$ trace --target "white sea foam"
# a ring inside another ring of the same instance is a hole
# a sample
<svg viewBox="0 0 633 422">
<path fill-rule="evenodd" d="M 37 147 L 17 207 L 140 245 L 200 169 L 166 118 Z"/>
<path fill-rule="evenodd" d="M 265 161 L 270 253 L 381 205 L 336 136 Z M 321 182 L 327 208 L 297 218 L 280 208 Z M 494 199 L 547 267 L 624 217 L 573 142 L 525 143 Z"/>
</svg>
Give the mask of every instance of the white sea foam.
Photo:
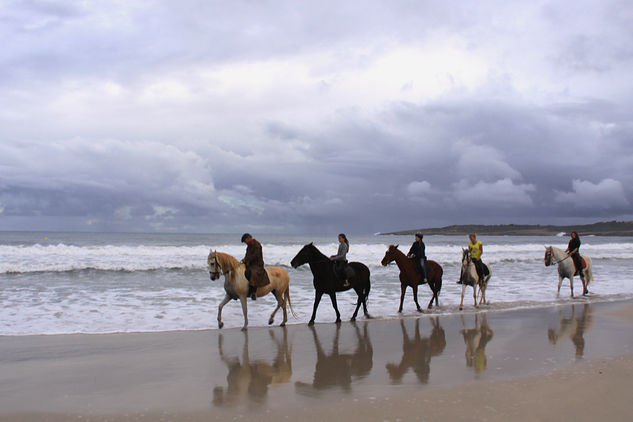
<svg viewBox="0 0 633 422">
<path fill-rule="evenodd" d="M 238 258 L 244 254 L 244 245 L 224 241 L 184 245 L 164 240 L 144 243 L 124 237 L 117 243 L 102 245 L 74 243 L 70 241 L 53 244 L 0 244 L 0 335 L 153 331 L 216 328 L 217 307 L 223 296 L 223 280 L 211 282 L 205 265 L 210 248 L 229 253 Z M 545 239 L 509 237 L 485 240 L 484 257 L 494 271 L 486 297 L 492 302 L 486 309 L 501 310 L 554 305 L 571 301 L 569 283 L 565 280 L 560 298 L 556 297 L 557 274 L 555 267 L 543 266 L 544 244 L 553 244 L 564 248 L 559 239 L 553 236 Z M 583 242 L 582 251 L 593 258 L 595 281 L 590 285 L 591 296 L 572 301 L 616 300 L 633 296 L 633 240 L 595 237 Z M 368 237 L 353 242 L 348 258 L 366 263 L 371 271 L 372 286 L 369 301 L 369 313 L 378 318 L 396 318 L 400 291 L 397 266 L 382 267 L 380 262 L 389 243 L 404 242 L 400 249 L 407 252 L 410 238 Z M 291 298 L 299 319 L 290 318 L 289 323 L 305 323 L 310 316 L 314 294 L 309 266 L 292 269 L 287 265 L 304 244 L 294 238 L 281 238 L 263 243 L 266 264 L 286 266 L 291 278 Z M 429 238 L 427 242 L 427 255 L 445 268 L 438 314 L 456 313 L 462 287 L 454 283 L 459 276 L 462 238 Z M 275 304 L 271 296 L 248 303 L 250 325 L 265 325 Z M 223 315 L 227 327 L 242 326 L 242 317 L 240 304 L 232 301 L 225 308 Z M 338 294 L 338 302 L 343 318 L 348 319 L 355 308 L 356 295 L 352 291 Z M 333 322 L 334 314 L 329 299 L 325 297 L 319 309 L 316 322 Z M 337 243 L 321 240 L 314 243 L 327 255 L 336 253 Z M 409 289 L 405 301 L 404 316 L 417 314 Z M 420 286 L 420 303 L 425 309 L 430 297 L 429 286 Z M 467 311 L 472 310 L 472 290 L 468 287 L 464 301 Z M 574 292 L 580 295 L 582 288 L 577 278 Z"/>
<path fill-rule="evenodd" d="M 0 245 L 0 273 L 57 272 L 73 271 L 90 269 L 108 271 L 145 271 L 167 269 L 206 269 L 206 257 L 211 249 L 228 253 L 238 258 L 244 255 L 244 247 L 239 245 L 158 246 L 124 246 L 106 245 L 102 246 L 44 245 L 37 244 L 28 246 L 14 246 Z M 522 244 L 500 245 L 485 245 L 485 261 L 491 263 L 533 262 L 544 258 L 544 244 Z M 633 259 L 633 243 L 583 244 L 583 253 L 589 254 L 593 259 Z M 347 258 L 351 260 L 363 262 L 370 267 L 378 267 L 388 245 L 384 243 L 355 244 Z M 302 248 L 303 244 L 278 245 L 267 243 L 264 247 L 264 257 L 267 264 L 287 266 L 296 253 Z M 427 255 L 442 265 L 449 264 L 458 264 L 461 260 L 461 246 L 453 245 L 435 245 L 427 249 Z M 337 245 L 333 243 L 318 246 L 327 256 L 336 253 Z M 408 247 L 400 247 L 406 253 Z"/>
</svg>

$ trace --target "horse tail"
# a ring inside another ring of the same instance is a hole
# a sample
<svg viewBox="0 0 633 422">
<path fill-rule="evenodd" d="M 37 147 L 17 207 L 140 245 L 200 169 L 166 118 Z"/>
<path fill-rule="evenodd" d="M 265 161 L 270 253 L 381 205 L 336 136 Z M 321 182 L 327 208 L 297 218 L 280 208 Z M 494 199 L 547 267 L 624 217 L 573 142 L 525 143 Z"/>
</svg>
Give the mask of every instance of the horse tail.
<svg viewBox="0 0 633 422">
<path fill-rule="evenodd" d="M 286 301 L 287 302 L 290 309 L 291 313 L 296 320 L 298 317 L 294 310 L 292 306 L 289 290 L 289 284 L 284 293 L 285 302 Z"/>
</svg>

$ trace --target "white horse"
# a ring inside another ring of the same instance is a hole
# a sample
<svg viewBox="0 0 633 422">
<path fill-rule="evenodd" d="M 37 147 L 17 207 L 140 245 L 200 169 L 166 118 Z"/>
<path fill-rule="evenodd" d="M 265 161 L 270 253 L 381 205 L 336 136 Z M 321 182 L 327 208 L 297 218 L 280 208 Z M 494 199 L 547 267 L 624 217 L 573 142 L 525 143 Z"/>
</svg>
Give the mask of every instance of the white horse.
<svg viewBox="0 0 633 422">
<path fill-rule="evenodd" d="M 225 279 L 224 287 L 226 294 L 219 306 L 217 319 L 219 328 L 224 326 L 221 316 L 223 307 L 231 300 L 239 299 L 241 303 L 244 317 L 243 331 L 247 329 L 248 322 L 247 313 L 247 297 L 249 289 L 249 283 L 245 276 L 245 265 L 232 256 L 228 254 L 211 250 L 208 257 L 208 264 L 211 281 L 219 279 L 220 275 L 224 273 Z M 288 304 L 293 315 L 296 318 L 290 299 L 289 288 L 289 276 L 286 270 L 282 268 L 274 266 L 265 267 L 270 283 L 257 289 L 255 294 L 259 297 L 264 296 L 271 292 L 274 294 L 277 300 L 277 305 L 270 317 L 268 323 L 272 325 L 276 312 L 281 308 L 283 311 L 283 320 L 280 326 L 285 326 L 287 319 L 286 303 Z"/>
<path fill-rule="evenodd" d="M 492 274 L 490 268 L 487 264 L 481 263 L 489 272 L 481 280 L 477 273 L 475 265 L 472 260 L 470 250 L 464 248 L 463 250 L 462 262 L 460 276 L 460 282 L 462 285 L 461 298 L 459 310 L 463 310 L 463 302 L 466 286 L 473 286 L 474 307 L 478 307 L 477 298 L 477 288 L 479 288 L 480 297 L 479 304 L 486 304 L 485 292 L 488 282 Z"/>
<path fill-rule="evenodd" d="M 545 249 L 544 263 L 546 267 L 554 264 L 558 264 L 558 269 L 559 279 L 557 292 L 557 296 L 559 296 L 563 279 L 567 277 L 570 281 L 571 296 L 573 297 L 573 278 L 576 272 L 576 269 L 572 258 L 566 252 L 559 248 L 552 246 L 546 246 Z M 580 272 L 580 276 L 583 286 L 583 295 L 588 294 L 588 287 L 590 282 L 593 281 L 592 266 L 592 262 L 590 257 L 586 255 L 581 255 L 586 264 L 586 268 Z"/>
</svg>

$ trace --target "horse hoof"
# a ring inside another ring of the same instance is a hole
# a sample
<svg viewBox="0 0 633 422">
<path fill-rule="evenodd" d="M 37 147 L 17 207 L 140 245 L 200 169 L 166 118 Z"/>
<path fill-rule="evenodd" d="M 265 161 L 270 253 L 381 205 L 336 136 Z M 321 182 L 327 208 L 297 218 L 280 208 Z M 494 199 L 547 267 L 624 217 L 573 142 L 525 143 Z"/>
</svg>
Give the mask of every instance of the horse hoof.
<svg viewBox="0 0 633 422">
<path fill-rule="evenodd" d="M 285 321 L 284 323 L 283 321 L 280 325 L 280 327 L 285 327 L 286 325 Z"/>
<path fill-rule="evenodd" d="M 247 331 L 247 327 L 242 327 L 241 330 L 242 332 L 246 332 Z"/>
<path fill-rule="evenodd" d="M 272 325 L 274 321 L 275 320 L 271 319 L 268 321 L 268 325 Z"/>
<path fill-rule="evenodd" d="M 368 319 L 373 319 L 373 317 L 369 314 L 365 314 L 365 317 Z"/>
<path fill-rule="evenodd" d="M 399 308 L 398 313 L 402 313 L 402 309 L 400 309 Z"/>
<path fill-rule="evenodd" d="M 459 310 L 462 311 L 463 309 L 462 305 L 461 307 L 460 305 Z"/>
<path fill-rule="evenodd" d="M 219 322 L 218 325 L 219 329 L 222 329 L 224 325 L 224 324 L 223 322 Z"/>
<path fill-rule="evenodd" d="M 340 325 L 341 323 L 341 319 L 337 319 L 335 322 L 335 324 Z"/>
<path fill-rule="evenodd" d="M 356 317 L 353 317 L 349 320 L 352 322 L 356 321 Z"/>
<path fill-rule="evenodd" d="M 308 326 L 313 326 L 314 324 L 314 320 L 310 320 L 312 321 L 309 321 Z"/>
</svg>

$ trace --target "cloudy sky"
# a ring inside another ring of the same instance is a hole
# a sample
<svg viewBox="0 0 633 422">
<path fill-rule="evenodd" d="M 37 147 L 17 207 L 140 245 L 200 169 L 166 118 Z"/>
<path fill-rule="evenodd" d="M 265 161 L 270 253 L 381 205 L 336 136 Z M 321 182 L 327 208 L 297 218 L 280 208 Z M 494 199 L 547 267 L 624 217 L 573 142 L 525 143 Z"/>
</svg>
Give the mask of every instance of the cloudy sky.
<svg viewBox="0 0 633 422">
<path fill-rule="evenodd" d="M 574 223 L 633 218 L 633 4 L 629 1 L 270 1 L 87 1 L 0 0 L 0 229 L 219 232 L 372 232 L 471 223 Z"/>
</svg>

